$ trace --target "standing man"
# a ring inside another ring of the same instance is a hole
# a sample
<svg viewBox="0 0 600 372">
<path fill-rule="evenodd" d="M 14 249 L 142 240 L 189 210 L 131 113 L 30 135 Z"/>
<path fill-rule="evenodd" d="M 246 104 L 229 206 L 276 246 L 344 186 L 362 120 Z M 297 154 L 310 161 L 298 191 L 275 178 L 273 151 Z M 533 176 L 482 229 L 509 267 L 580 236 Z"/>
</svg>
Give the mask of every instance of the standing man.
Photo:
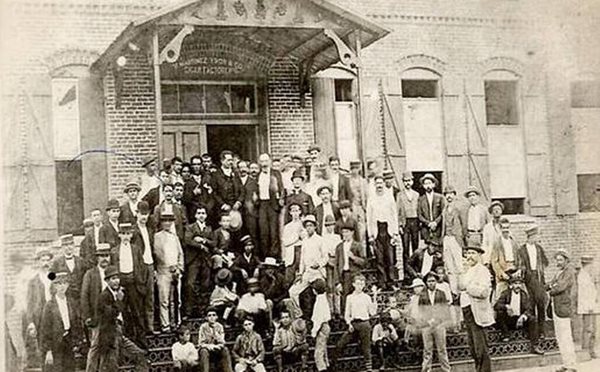
<svg viewBox="0 0 600 372">
<path fill-rule="evenodd" d="M 585 255 L 581 256 L 581 267 L 577 279 L 577 301 L 577 313 L 582 316 L 583 329 L 582 340 L 582 348 L 589 351 L 590 357 L 595 360 L 597 357 L 595 350 L 595 339 L 597 324 L 597 318 L 598 310 L 596 285 L 593 279 L 593 256 L 589 255 Z"/>
<path fill-rule="evenodd" d="M 280 173 L 271 169 L 271 159 L 269 155 L 265 153 L 259 156 L 260 173 L 257 178 L 258 188 L 258 208 L 259 236 L 260 240 L 258 256 L 261 258 L 266 257 L 274 257 L 280 259 L 281 255 L 279 232 L 279 212 L 284 202 L 284 190 Z"/>
<path fill-rule="evenodd" d="M 157 225 L 157 229 L 160 222 L 162 213 L 169 213 L 173 214 L 175 218 L 174 223 L 172 226 L 172 232 L 176 233 L 181 242 L 184 238 L 184 230 L 187 223 L 187 217 L 183 207 L 175 202 L 174 195 L 174 186 L 171 184 L 164 184 L 163 187 L 164 200 L 154 208 L 153 220 Z"/>
<path fill-rule="evenodd" d="M 419 311 L 425 326 L 422 330 L 423 346 L 424 346 L 423 353 L 422 372 L 431 371 L 432 366 L 434 341 L 437 349 L 440 366 L 442 371 L 448 372 L 451 370 L 446 347 L 446 327 L 450 320 L 450 313 L 449 300 L 441 289 L 436 289 L 437 283 L 437 274 L 430 272 L 423 277 L 426 285 L 426 290 L 422 291 L 419 296 Z"/>
<path fill-rule="evenodd" d="M 390 193 L 386 192 L 383 178 L 380 174 L 374 177 L 375 183 L 375 192 L 371 195 L 367 205 L 367 222 L 368 226 L 367 230 L 370 244 L 374 245 L 374 252 L 377 263 L 377 268 L 380 283 L 390 289 L 397 277 L 396 269 L 402 269 L 402 263 L 396 263 L 396 252 L 393 242 L 397 242 L 399 237 L 398 232 L 398 216 L 394 202 Z"/>
<path fill-rule="evenodd" d="M 518 246 L 510 232 L 510 223 L 508 219 L 504 217 L 502 217 L 499 222 L 501 233 L 500 237 L 493 244 L 490 256 L 490 262 L 496 281 L 496 287 L 494 293 L 494 300 L 498 299 L 503 292 L 508 289 L 508 282 L 510 278 L 509 271 L 516 270 L 518 269 Z"/>
<path fill-rule="evenodd" d="M 248 234 L 252 237 L 253 241 L 258 242 L 259 240 L 258 223 L 258 210 L 257 206 L 258 196 L 258 188 L 257 179 L 249 173 L 249 166 L 247 161 L 241 160 L 238 164 L 238 171 L 244 194 L 244 205 L 242 211 L 242 215 L 243 227 Z"/>
<path fill-rule="evenodd" d="M 572 302 L 572 292 L 573 287 L 576 283 L 576 278 L 575 271 L 569 261 L 569 254 L 563 249 L 559 249 L 554 257 L 559 271 L 552 280 L 546 287 L 548 294 L 552 297 L 553 309 L 553 320 L 556 337 L 562 359 L 563 365 L 558 371 L 572 372 L 576 371 L 576 357 L 575 348 L 572 336 L 571 317 L 574 313 L 574 305 Z"/>
<path fill-rule="evenodd" d="M 461 216 L 463 228 L 463 233 L 465 240 L 465 245 L 475 245 L 482 246 L 483 230 L 484 226 L 488 223 L 489 219 L 488 212 L 484 206 L 480 202 L 480 191 L 474 186 L 469 186 L 463 195 L 468 199 L 469 205 L 463 212 Z M 484 265 L 485 264 L 489 263 L 489 251 L 486 251 L 484 247 L 484 253 L 482 257 Z"/>
<path fill-rule="evenodd" d="M 391 170 L 384 170 L 383 175 L 385 183 L 386 190 L 388 190 L 392 195 L 394 199 L 395 201 L 400 190 L 394 183 L 395 177 L 395 173 Z"/>
<path fill-rule="evenodd" d="M 191 157 L 191 177 L 185 182 L 184 187 L 183 203 L 186 210 L 187 218 L 190 223 L 194 222 L 194 216 L 198 206 L 203 205 L 206 209 L 209 216 L 213 215 L 213 210 L 215 202 L 213 195 L 213 190 L 209 182 L 210 177 L 203 174 L 202 165 L 202 159 L 198 154 Z M 216 222 L 211 220 L 209 224 Z"/>
<path fill-rule="evenodd" d="M 160 184 L 154 188 L 148 191 L 148 193 L 141 199 L 147 201 L 152 211 L 155 207 L 161 203 L 162 203 L 165 198 L 164 193 L 163 186 L 167 184 L 171 184 L 171 175 L 167 169 L 162 169 L 159 173 L 159 178 Z"/>
<path fill-rule="evenodd" d="M 142 321 L 145 326 L 144 331 L 154 333 L 154 260 L 153 256 L 154 238 L 154 229 L 148 222 L 150 214 L 148 202 L 142 201 L 138 205 L 137 216 L 132 239 L 132 243 L 137 251 L 141 253 L 142 261 L 136 276 L 136 282 L 138 291 L 140 296 L 139 303 L 141 307 L 139 314 L 143 319 Z"/>
<path fill-rule="evenodd" d="M 419 222 L 417 213 L 419 194 L 412 187 L 414 183 L 414 178 L 412 172 L 403 172 L 403 189 L 397 193 L 396 204 L 398 211 L 398 215 L 399 231 L 401 235 L 403 244 L 403 255 L 404 271 L 407 272 L 407 263 L 410 256 L 418 249 L 419 241 Z M 408 279 L 405 276 L 405 281 Z"/>
<path fill-rule="evenodd" d="M 212 176 L 214 195 L 218 207 L 221 212 L 228 211 L 232 209 L 236 211 L 241 208 L 244 198 L 242 185 L 238 175 L 234 172 L 233 165 L 233 153 L 228 150 L 223 150 L 220 155 L 221 166 Z"/>
<path fill-rule="evenodd" d="M 130 182 L 125 186 L 124 192 L 127 196 L 127 200 L 120 206 L 119 222 L 128 222 L 134 224 L 137 212 L 138 204 L 138 197 L 141 187 L 135 182 Z"/>
<path fill-rule="evenodd" d="M 289 213 L 289 209 L 292 204 L 296 204 L 300 206 L 303 215 L 313 214 L 314 208 L 314 204 L 311 196 L 304 191 L 304 183 L 305 177 L 301 171 L 295 171 L 291 177 L 292 187 L 287 196 L 286 197 L 286 210 L 285 223 L 289 223 L 291 221 L 291 217 Z"/>
<path fill-rule="evenodd" d="M 72 234 L 67 234 L 60 237 L 63 254 L 55 259 L 51 267 L 51 272 L 57 273 L 58 272 L 64 273 L 67 275 L 68 283 L 68 287 L 66 290 L 66 294 L 75 310 L 79 315 L 80 311 L 80 304 L 81 290 L 83 279 L 86 269 L 84 262 L 80 257 L 74 255 L 75 245 L 74 239 Z"/>
<path fill-rule="evenodd" d="M 425 194 L 420 196 L 418 202 L 418 218 L 421 224 L 421 238 L 426 241 L 435 240 L 441 241 L 442 225 L 442 213 L 444 206 L 444 199 L 442 195 L 435 192 L 434 189 L 436 186 L 438 181 L 432 174 L 428 173 L 420 178 L 420 183 L 425 190 Z"/>
<path fill-rule="evenodd" d="M 443 226 L 442 233 L 443 238 L 442 242 L 445 272 L 447 273 L 451 292 L 456 296 L 459 292 L 457 287 L 458 277 L 463 273 L 463 247 L 462 228 L 460 218 L 460 212 L 454 201 L 456 195 L 456 191 L 452 186 L 448 185 L 444 190 L 444 197 L 446 201 L 442 215 Z"/>
<path fill-rule="evenodd" d="M 354 275 L 359 274 L 366 264 L 366 254 L 364 251 L 363 245 L 353 239 L 355 226 L 349 222 L 340 226 L 342 241 L 337 245 L 335 253 L 334 276 L 334 283 L 336 283 L 336 292 L 341 296 L 340 313 L 344 313 L 346 297 L 352 291 L 352 280 Z"/>
<path fill-rule="evenodd" d="M 340 200 L 348 200 L 352 199 L 352 190 L 351 190 L 348 178 L 340 172 L 340 161 L 339 157 L 335 156 L 331 156 L 329 159 L 329 170 L 330 168 L 329 180 L 332 186 L 332 201 L 337 204 Z"/>
<path fill-rule="evenodd" d="M 350 187 L 352 191 L 352 197 L 351 201 L 353 208 L 353 214 L 358 223 L 358 229 L 357 233 L 360 237 L 359 241 L 362 245 L 366 239 L 366 223 L 365 218 L 368 188 L 368 184 L 364 177 L 361 174 L 362 163 L 359 161 L 350 161 L 350 174 L 348 178 Z"/>
<path fill-rule="evenodd" d="M 501 229 L 501 225 L 500 220 L 501 220 L 504 207 L 503 203 L 499 201 L 493 201 L 489 206 L 488 210 L 491 215 L 491 220 L 483 227 L 482 238 L 482 247 L 487 254 L 488 261 L 495 244 L 499 241 L 502 234 Z M 486 262 L 484 258 L 484 262 Z"/>
<path fill-rule="evenodd" d="M 85 326 L 88 330 L 89 348 L 87 356 L 86 372 L 97 372 L 99 367 L 100 354 L 99 345 L 99 325 L 97 313 L 98 309 L 97 305 L 101 292 L 106 288 L 107 284 L 105 280 L 105 270 L 110 264 L 110 245 L 107 243 L 101 243 L 96 247 L 97 266 L 89 269 L 84 276 L 81 294 L 81 316 Z"/>
<path fill-rule="evenodd" d="M 466 261 L 468 268 L 459 280 L 459 290 L 461 291 L 460 302 L 467 331 L 470 350 L 475 363 L 475 370 L 478 372 L 491 372 L 491 363 L 486 335 L 484 328 L 494 324 L 494 313 L 489 299 L 492 288 L 490 272 L 482 263 L 482 258 L 483 250 L 478 246 L 468 246 L 466 250 Z"/>
<path fill-rule="evenodd" d="M 317 222 L 317 234 L 323 235 L 325 230 L 325 220 L 329 215 L 333 220 L 334 222 L 341 217 L 338 206 L 337 204 L 332 202 L 332 190 L 331 186 L 327 185 L 323 185 L 317 190 L 317 194 L 321 200 L 321 203 L 315 208 L 314 212 Z"/>
<path fill-rule="evenodd" d="M 524 230 L 527 236 L 527 242 L 519 248 L 517 262 L 525 283 L 527 290 L 531 297 L 534 305 L 537 320 L 536 333 L 536 338 L 544 338 L 545 313 L 547 298 L 544 288 L 545 288 L 544 271 L 548 264 L 548 260 L 544 250 L 538 242 L 539 238 L 539 226 L 533 225 Z"/>
<path fill-rule="evenodd" d="M 145 169 L 145 173 L 141 177 L 140 188 L 139 197 L 144 198 L 147 193 L 152 189 L 158 187 L 160 183 L 157 172 L 157 160 L 155 156 L 151 156 L 144 159 L 141 167 Z"/>
<path fill-rule="evenodd" d="M 110 199 L 107 204 L 106 211 L 107 211 L 108 219 L 107 223 L 102 226 L 99 232 L 99 243 L 108 243 L 111 247 L 111 249 L 116 249 L 120 243 L 119 232 L 119 223 L 120 207 L 119 203 L 117 199 Z"/>
</svg>

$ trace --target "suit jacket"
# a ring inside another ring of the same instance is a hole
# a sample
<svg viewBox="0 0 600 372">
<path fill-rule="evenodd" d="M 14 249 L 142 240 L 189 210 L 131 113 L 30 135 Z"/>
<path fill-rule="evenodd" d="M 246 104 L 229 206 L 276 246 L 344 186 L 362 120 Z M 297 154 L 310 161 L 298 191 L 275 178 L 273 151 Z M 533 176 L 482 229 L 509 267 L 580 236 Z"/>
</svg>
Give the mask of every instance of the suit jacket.
<svg viewBox="0 0 600 372">
<path fill-rule="evenodd" d="M 248 175 L 245 183 L 241 184 L 244 189 L 244 213 L 249 216 L 256 217 L 258 216 L 257 205 L 255 199 L 258 200 L 258 187 L 257 180 Z"/>
<path fill-rule="evenodd" d="M 246 259 L 243 254 L 239 254 L 234 260 L 231 268 L 232 272 L 241 272 L 242 269 L 246 271 L 250 278 L 253 276 L 254 272 L 260 263 L 260 262 L 256 255 L 252 254 L 249 261 Z"/>
<path fill-rule="evenodd" d="M 410 201 L 405 191 L 399 192 L 395 196 L 396 203 L 398 210 L 398 219 L 399 227 L 404 227 L 406 224 L 406 208 L 407 204 L 414 202 L 418 203 L 419 200 L 419 193 L 411 188 L 410 193 Z M 417 205 L 417 213 L 418 211 L 418 204 Z M 418 213 L 417 216 L 418 219 Z"/>
<path fill-rule="evenodd" d="M 136 285 L 140 292 L 145 293 L 147 274 L 148 269 L 143 260 L 143 251 L 144 247 L 142 239 L 137 239 L 134 241 L 130 241 L 132 257 L 134 281 Z M 120 257 L 119 253 L 121 245 L 119 245 L 115 251 L 115 252 L 111 254 L 111 264 L 119 268 L 120 262 Z"/>
<path fill-rule="evenodd" d="M 307 193 L 301 190 L 297 193 L 287 193 L 285 205 L 286 206 L 285 223 L 290 222 L 292 218 L 289 214 L 289 206 L 293 203 L 300 204 L 302 211 L 302 215 L 312 214 L 314 210 L 314 204 L 311 196 Z"/>
<path fill-rule="evenodd" d="M 278 212 L 281 209 L 280 200 L 283 200 L 285 196 L 285 191 L 282 180 L 281 174 L 279 171 L 271 169 L 270 172 L 269 197 L 271 207 Z M 260 176 L 260 172 L 256 179 L 257 185 L 257 196 L 260 196 L 259 193 L 258 181 Z"/>
<path fill-rule="evenodd" d="M 98 308 L 97 304 L 102 290 L 102 282 L 99 269 L 97 266 L 88 270 L 85 274 L 83 280 L 80 303 L 81 307 L 81 317 L 84 322 L 88 319 L 92 320 L 90 326 L 95 327 L 98 323 L 97 314 Z"/>
<path fill-rule="evenodd" d="M 120 244 L 120 238 L 118 232 L 109 221 L 102 224 L 104 225 L 100 228 L 99 235 L 99 243 L 108 243 L 112 250 Z"/>
<path fill-rule="evenodd" d="M 317 234 L 322 235 L 323 225 L 324 217 L 325 219 L 323 205 L 321 202 L 314 210 L 314 212 L 316 219 L 317 223 L 316 230 Z M 334 219 L 337 221 L 341 216 L 339 209 L 336 204 L 332 202 L 331 205 Z"/>
<path fill-rule="evenodd" d="M 362 244 L 357 241 L 353 241 L 351 244 L 350 250 L 353 254 L 355 258 L 353 259 L 349 258 L 348 266 L 351 273 L 356 273 L 361 271 L 365 266 L 367 262 L 366 259 L 366 253 L 363 248 Z M 345 253 L 343 247 L 343 241 L 336 246 L 335 253 L 334 276 L 334 283 L 341 283 L 344 265 Z"/>
<path fill-rule="evenodd" d="M 195 222 L 187 225 L 185 230 L 184 245 L 184 255 L 185 267 L 192 265 L 208 265 L 212 253 L 215 246 L 214 234 L 212 228 L 206 224 L 205 228 L 201 230 L 199 224 Z M 194 240 L 195 237 L 201 237 L 207 240 L 205 244 L 199 243 Z"/>
<path fill-rule="evenodd" d="M 156 206 L 160 203 L 160 190 L 161 186 L 157 186 L 157 187 L 150 189 L 142 199 L 143 200 L 147 202 L 151 211 L 153 211 Z"/>
<path fill-rule="evenodd" d="M 55 358 L 57 353 L 62 353 L 63 347 L 62 342 L 65 331 L 61 316 L 55 296 L 51 296 L 53 297 L 45 304 L 41 321 L 40 340 L 40 350 L 44 356 L 48 350 L 52 351 Z M 83 339 L 83 334 L 80 319 L 76 307 L 68 297 L 66 297 L 70 327 L 69 331 L 71 340 L 75 343 Z"/>
<path fill-rule="evenodd" d="M 37 273 L 29 282 L 27 288 L 27 293 L 26 297 L 27 301 L 27 310 L 24 314 L 25 326 L 26 328 L 32 322 L 35 326 L 38 331 L 39 330 L 44 306 L 46 304 L 45 289 L 44 285 L 40 279 Z"/>
<path fill-rule="evenodd" d="M 468 231 L 468 216 L 471 210 L 471 205 L 467 205 L 466 207 L 462 209 L 459 215 L 460 217 L 463 230 L 463 236 L 466 239 Z M 483 234 L 483 227 L 488 223 L 490 218 L 487 210 L 482 204 L 478 204 L 478 208 L 474 210 L 480 214 L 479 220 L 481 221 L 481 226 L 477 228 Z"/>
<path fill-rule="evenodd" d="M 548 266 L 548 260 L 543 249 L 539 244 L 535 244 L 537 251 L 537 261 L 539 269 L 536 276 L 532 269 L 527 250 L 526 244 L 523 244 L 518 250 L 518 258 L 519 268 L 524 276 L 524 282 L 527 288 L 530 293 L 539 295 L 543 294 L 545 281 L 544 276 L 544 268 Z"/>
<path fill-rule="evenodd" d="M 490 263 L 494 272 L 497 281 L 506 280 L 501 277 L 509 268 L 505 257 L 504 248 L 502 244 L 502 239 L 495 241 L 492 250 L 490 254 Z M 514 268 L 520 268 L 518 249 L 517 243 L 515 241 L 511 236 L 510 239 L 514 260 Z"/>
<path fill-rule="evenodd" d="M 97 264 L 97 258 L 95 254 L 96 248 L 93 231 L 90 233 L 86 233 L 84 238 L 80 244 L 80 256 L 86 268 L 86 270 L 93 267 Z"/>
<path fill-rule="evenodd" d="M 134 225 L 131 243 L 138 245 L 142 255 L 142 258 L 145 248 L 144 243 L 139 226 L 136 221 Z M 146 225 L 152 256 L 154 256 L 154 236 L 156 231 L 154 227 L 154 222 L 149 219 Z"/>
<path fill-rule="evenodd" d="M 447 236 L 454 236 L 459 245 L 464 248 L 465 244 L 464 243 L 463 233 L 462 222 L 460 218 L 460 211 L 456 205 L 453 203 L 445 206 L 442 215 L 442 237 Z"/>
<path fill-rule="evenodd" d="M 406 267 L 409 274 L 414 278 L 418 277 L 421 272 L 422 267 L 423 263 L 423 256 L 426 249 L 419 249 L 410 256 L 408 260 L 408 264 Z M 437 265 L 443 265 L 443 259 L 438 258 L 434 255 L 431 268 L 432 272 Z"/>
<path fill-rule="evenodd" d="M 432 306 L 429 295 L 429 292 L 426 287 L 419 295 L 418 303 L 421 320 L 429 326 L 433 326 L 434 327 L 447 322 L 450 320 L 450 307 L 445 293 L 441 290 L 435 288 L 434 295 L 434 303 Z M 428 323 L 433 320 L 433 324 Z"/>
<path fill-rule="evenodd" d="M 244 190 L 239 177 L 232 169 L 231 173 L 231 177 L 226 176 L 221 167 L 217 171 L 212 174 L 212 186 L 217 207 L 220 208 L 223 204 L 227 204 L 231 207 L 237 202 L 243 203 L 244 199 Z"/>
<path fill-rule="evenodd" d="M 563 318 L 569 317 L 574 313 L 575 307 L 571 300 L 573 287 L 576 282 L 576 278 L 575 271 L 571 265 L 572 264 L 567 264 L 567 266 L 555 276 L 549 284 L 550 289 L 548 293 L 553 299 L 554 311 L 558 317 Z"/>
<path fill-rule="evenodd" d="M 119 222 L 122 223 L 128 222 L 134 224 L 136 223 L 137 217 L 131 209 L 130 205 L 128 200 L 121 204 L 120 209 Z"/>
<path fill-rule="evenodd" d="M 467 295 L 468 295 L 471 303 L 471 309 L 474 317 L 475 323 L 482 327 L 486 327 L 493 324 L 495 321 L 492 306 L 489 299 L 492 289 L 491 276 L 488 268 L 479 262 L 478 264 L 468 269 L 463 278 L 459 279 L 464 287 Z"/>
<path fill-rule="evenodd" d="M 335 233 L 341 236 L 341 234 L 342 226 L 346 224 L 347 223 L 355 227 L 354 228 L 353 240 L 359 242 L 362 240 L 360 236 L 360 231 L 358 227 L 358 221 L 354 218 L 349 216 L 345 223 L 342 217 L 340 216 L 341 217 L 336 220 L 336 222 L 334 230 Z"/>
<path fill-rule="evenodd" d="M 521 314 L 525 314 L 529 320 L 534 316 L 533 304 L 529 296 L 525 290 L 521 290 L 520 295 L 520 306 Z M 495 311 L 498 313 L 507 311 L 505 306 L 510 305 L 513 293 L 512 289 L 507 289 L 501 293 L 499 298 L 494 306 Z"/>
<path fill-rule="evenodd" d="M 353 194 L 350 185 L 349 180 L 347 176 L 341 173 L 339 173 L 338 181 L 338 185 L 333 185 L 338 188 L 338 201 L 347 200 L 352 200 L 353 198 Z"/>
<path fill-rule="evenodd" d="M 98 313 L 97 311 L 99 326 L 99 341 L 98 341 L 100 352 L 103 353 L 114 351 L 117 346 L 117 329 L 118 315 L 122 312 L 124 307 L 123 302 L 115 299 L 109 287 L 106 287 L 101 293 L 98 302 Z"/>
<path fill-rule="evenodd" d="M 429 203 L 425 194 L 419 197 L 417 211 L 418 218 L 421 224 L 421 232 L 423 239 L 427 241 L 432 238 L 440 239 L 442 230 L 442 212 L 444 208 L 444 199 L 442 195 L 434 192 L 432 202 L 432 209 L 433 215 L 430 215 Z M 427 226 L 427 224 L 433 221 L 437 223 L 436 229 L 432 232 L 430 230 Z"/>
<path fill-rule="evenodd" d="M 73 257 L 74 263 L 74 267 L 72 273 L 68 268 L 65 257 L 62 255 L 56 258 L 53 262 L 51 268 L 52 272 L 68 272 L 69 286 L 66 293 L 69 298 L 73 300 L 73 306 L 79 307 L 79 301 L 81 294 L 81 288 L 86 268 L 84 262 L 80 257 L 76 256 Z"/>
<path fill-rule="evenodd" d="M 196 182 L 195 177 L 191 177 L 184 183 L 184 192 L 182 202 L 185 208 L 187 220 L 190 222 L 195 222 L 195 211 L 198 206 L 202 206 L 206 207 L 209 216 L 213 215 L 213 211 L 215 207 L 214 191 L 209 194 L 207 189 L 202 185 L 206 184 L 210 184 L 210 178 L 207 176 L 202 176 L 201 183 Z M 197 195 L 193 193 L 197 186 L 203 191 Z"/>
</svg>

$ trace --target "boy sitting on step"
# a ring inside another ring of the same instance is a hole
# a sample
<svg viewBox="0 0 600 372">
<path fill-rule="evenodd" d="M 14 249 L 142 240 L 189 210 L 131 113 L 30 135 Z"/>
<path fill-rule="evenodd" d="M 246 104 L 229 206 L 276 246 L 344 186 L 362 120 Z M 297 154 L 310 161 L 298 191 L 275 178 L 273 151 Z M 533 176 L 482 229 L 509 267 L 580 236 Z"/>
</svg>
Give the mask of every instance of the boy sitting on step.
<svg viewBox="0 0 600 372">
<path fill-rule="evenodd" d="M 182 372 L 192 372 L 198 364 L 198 352 L 194 344 L 190 340 L 190 330 L 185 326 L 181 326 L 178 331 L 179 340 L 172 346 L 172 356 L 175 370 Z"/>
</svg>

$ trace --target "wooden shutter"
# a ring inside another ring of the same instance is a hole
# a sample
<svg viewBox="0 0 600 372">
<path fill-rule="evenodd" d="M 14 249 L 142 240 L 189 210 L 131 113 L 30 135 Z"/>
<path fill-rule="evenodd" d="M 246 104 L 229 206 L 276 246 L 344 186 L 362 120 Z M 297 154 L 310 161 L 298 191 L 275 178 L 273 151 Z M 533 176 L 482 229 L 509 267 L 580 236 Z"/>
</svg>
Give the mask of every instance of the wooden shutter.
<svg viewBox="0 0 600 372">
<path fill-rule="evenodd" d="M 468 179 L 470 184 L 478 187 L 482 192 L 484 198 L 489 200 L 491 196 L 490 188 L 489 167 L 486 127 L 485 106 L 485 98 L 483 81 L 479 75 L 465 80 L 464 89 L 466 123 L 466 134 L 469 157 L 469 174 Z"/>
<path fill-rule="evenodd" d="M 361 80 L 361 109 L 363 113 L 362 120 L 362 134 L 361 132 L 364 153 L 364 157 L 368 159 L 375 159 L 383 155 L 382 125 L 381 121 L 380 110 L 379 83 L 380 79 L 372 77 L 366 77 Z"/>
<path fill-rule="evenodd" d="M 523 113 L 522 117 L 524 122 L 527 178 L 528 182 L 528 195 L 529 213 L 534 216 L 543 216 L 548 215 L 551 211 L 551 196 L 549 182 L 550 167 L 548 161 L 548 134 L 546 128 L 546 116 L 544 99 L 540 91 L 540 79 L 530 79 L 523 82 L 523 102 L 522 100 Z"/>
<path fill-rule="evenodd" d="M 52 239 L 56 234 L 56 182 L 52 141 L 51 98 L 51 84 L 48 75 L 30 75 L 21 80 L 18 84 L 8 88 L 3 100 L 2 114 L 6 121 L 3 126 L 5 139 L 4 164 L 6 191 L 5 199 L 7 204 L 4 228 L 9 241 L 33 239 L 37 240 Z"/>
<path fill-rule="evenodd" d="M 381 87 L 381 95 L 383 110 L 383 124 L 385 137 L 384 138 L 389 162 L 388 163 L 395 173 L 397 181 L 402 179 L 402 173 L 406 168 L 406 155 L 403 118 L 401 80 L 397 77 L 388 77 L 382 80 Z"/>
<path fill-rule="evenodd" d="M 467 138 L 465 120 L 465 102 L 463 80 L 449 76 L 443 78 L 442 85 L 442 95 L 443 121 L 445 137 L 446 157 L 446 165 L 447 169 L 445 182 L 455 188 L 459 192 L 466 189 L 469 185 L 469 159 L 467 153 Z"/>
<path fill-rule="evenodd" d="M 315 142 L 322 148 L 324 154 L 328 156 L 336 154 L 337 150 L 335 119 L 335 109 L 334 104 L 335 96 L 334 79 L 330 78 L 313 78 L 312 83 L 313 113 L 314 123 Z"/>
</svg>

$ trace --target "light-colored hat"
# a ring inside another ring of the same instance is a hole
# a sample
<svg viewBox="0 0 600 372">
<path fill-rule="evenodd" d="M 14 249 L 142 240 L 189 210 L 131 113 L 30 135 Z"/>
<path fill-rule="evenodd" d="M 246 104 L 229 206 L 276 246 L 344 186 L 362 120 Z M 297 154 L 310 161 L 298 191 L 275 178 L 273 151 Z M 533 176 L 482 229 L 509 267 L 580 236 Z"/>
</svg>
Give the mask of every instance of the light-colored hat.
<svg viewBox="0 0 600 372">
<path fill-rule="evenodd" d="M 438 181 L 437 180 L 431 173 L 428 173 L 426 174 L 420 178 L 420 183 L 423 184 L 425 180 L 430 180 L 435 184 L 437 184 Z"/>
<path fill-rule="evenodd" d="M 525 232 L 528 237 L 537 234 L 539 231 L 539 227 L 537 224 L 533 224 L 525 229 Z"/>
<path fill-rule="evenodd" d="M 73 235 L 71 234 L 65 234 L 60 237 L 61 246 L 73 245 L 75 244 Z"/>
<path fill-rule="evenodd" d="M 304 216 L 302 223 L 303 223 L 303 226 L 307 224 L 308 223 L 312 223 L 316 226 L 317 225 L 317 221 L 315 216 L 311 214 Z"/>
<path fill-rule="evenodd" d="M 266 257 L 264 261 L 259 265 L 264 266 L 268 266 L 277 267 L 280 265 L 274 257 Z"/>
<path fill-rule="evenodd" d="M 109 243 L 100 243 L 96 246 L 95 255 L 110 255 L 111 252 L 111 248 Z"/>
<path fill-rule="evenodd" d="M 470 187 L 469 185 L 464 193 L 464 196 L 467 197 L 472 193 L 476 193 L 477 195 L 481 195 L 480 191 L 479 190 L 476 186 L 471 185 Z"/>
<path fill-rule="evenodd" d="M 408 287 L 411 288 L 415 288 L 421 286 L 425 286 L 425 284 L 422 279 L 418 278 L 414 278 L 416 279 L 413 279 L 412 284 Z"/>
<path fill-rule="evenodd" d="M 491 203 L 488 209 L 488 210 L 491 214 L 493 207 L 498 206 L 504 211 L 504 204 L 501 202 L 497 200 Z"/>
<path fill-rule="evenodd" d="M 140 185 L 136 182 L 128 182 L 125 187 L 124 189 L 124 193 L 127 193 L 129 190 L 134 189 L 138 191 L 138 192 L 142 190 L 141 189 Z"/>
<path fill-rule="evenodd" d="M 405 180 L 413 180 L 414 178 L 413 173 L 409 171 L 405 171 L 404 173 L 403 171 L 402 179 Z"/>
<path fill-rule="evenodd" d="M 230 227 L 231 229 L 236 231 L 240 229 L 242 227 L 243 223 L 241 213 L 238 211 L 233 210 L 229 213 L 230 217 Z"/>
<path fill-rule="evenodd" d="M 570 255 L 569 254 L 565 249 L 562 248 L 558 249 L 554 256 L 554 257 L 561 256 L 562 256 L 568 260 L 570 259 Z"/>
</svg>

